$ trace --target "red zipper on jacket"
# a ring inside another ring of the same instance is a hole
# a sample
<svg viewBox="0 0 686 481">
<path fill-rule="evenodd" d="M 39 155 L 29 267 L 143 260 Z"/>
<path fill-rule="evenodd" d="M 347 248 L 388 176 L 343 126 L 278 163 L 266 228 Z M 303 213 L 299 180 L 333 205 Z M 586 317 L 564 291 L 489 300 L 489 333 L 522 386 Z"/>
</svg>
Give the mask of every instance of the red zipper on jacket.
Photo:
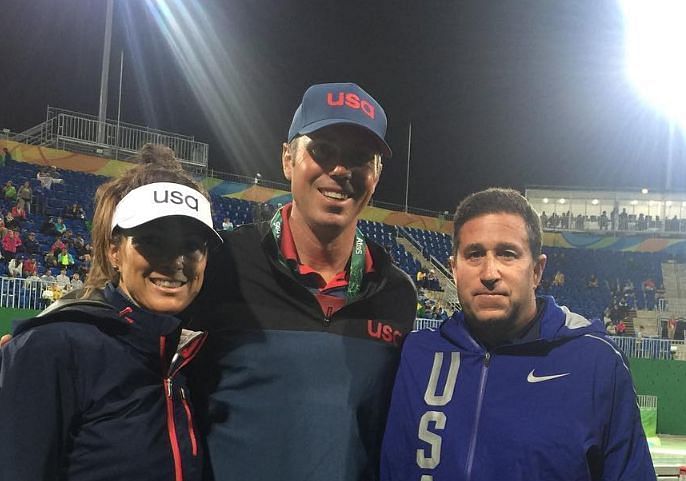
<svg viewBox="0 0 686 481">
<path fill-rule="evenodd" d="M 173 402 L 171 390 L 171 379 L 165 379 L 164 383 L 167 412 L 167 420 L 168 432 L 173 454 L 175 475 L 175 481 L 183 481 L 183 476 L 180 449 L 178 443 L 174 418 L 173 409 Z"/>
<path fill-rule="evenodd" d="M 191 442 L 193 456 L 197 456 L 197 442 L 194 430 L 191 411 L 184 392 L 183 388 L 181 388 L 181 393 L 183 406 L 186 413 L 188 425 L 188 429 Z"/>
<path fill-rule="evenodd" d="M 175 481 L 183 481 L 183 475 L 180 449 L 178 443 L 174 415 L 172 392 L 171 378 L 163 378 L 163 388 L 166 402 L 167 420 L 167 425 L 169 438 L 172 450 L 172 454 L 174 462 Z M 164 369 L 166 338 L 163 336 L 160 337 L 160 354 L 162 362 L 162 369 Z"/>
</svg>

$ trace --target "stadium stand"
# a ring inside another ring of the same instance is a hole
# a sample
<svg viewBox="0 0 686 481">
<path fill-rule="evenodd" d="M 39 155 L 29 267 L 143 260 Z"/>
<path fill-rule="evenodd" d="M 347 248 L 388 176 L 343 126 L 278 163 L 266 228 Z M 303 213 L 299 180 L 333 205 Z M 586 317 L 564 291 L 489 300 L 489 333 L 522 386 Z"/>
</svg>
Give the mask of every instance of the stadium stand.
<svg viewBox="0 0 686 481">
<path fill-rule="evenodd" d="M 590 318 L 605 319 L 613 307 L 622 306 L 629 312 L 656 308 L 656 289 L 644 289 L 645 280 L 650 280 L 655 288 L 662 285 L 661 263 L 671 259 L 668 253 L 619 252 L 606 249 L 589 249 L 544 247 L 549 260 L 540 292 L 554 295 L 559 302 Z M 72 238 L 80 236 L 89 242 L 88 221 L 93 212 L 92 200 L 96 189 L 107 177 L 90 173 L 67 170 L 52 171 L 63 180 L 48 187 L 36 177 L 45 169 L 30 163 L 12 161 L 0 171 L 0 186 L 11 180 L 16 186 L 28 181 L 34 193 L 32 212 L 19 226 L 20 237 L 25 240 L 30 232 L 35 232 L 40 251 L 35 257 L 39 275 L 57 276 L 61 265 L 48 255 L 55 241 L 55 235 L 51 235 L 41 228 L 49 225 L 51 217 L 63 216 L 65 225 Z M 449 234 L 411 226 L 402 227 L 363 219 L 358 225 L 366 236 L 386 248 L 398 266 L 414 279 L 423 278 L 428 273 L 437 275 L 436 285 L 421 282 L 419 311 L 439 319 L 451 314 L 457 303 L 455 295 L 452 301 L 433 295 L 431 291 L 453 290 L 448 259 L 452 251 L 452 242 Z M 215 227 L 220 230 L 224 218 L 229 218 L 234 226 L 252 222 L 258 217 L 264 218 L 264 206 L 272 209 L 276 206 L 232 197 L 224 197 L 239 188 L 237 183 L 219 183 L 211 190 Z M 4 291 L 3 300 L 19 306 L 42 306 L 46 301 L 41 299 L 42 289 L 18 283 Z M 71 241 L 67 241 L 67 252 L 74 260 L 73 264 L 66 264 L 68 277 L 77 272 L 83 277 L 88 267 L 83 250 L 77 250 Z M 85 219 L 65 217 L 65 213 L 75 202 L 84 208 Z M 13 201 L 2 198 L 0 204 L 3 215 L 13 207 Z M 563 273 L 566 280 L 563 285 L 555 285 L 554 274 Z M 8 276 L 7 258 L 0 265 L 0 276 Z M 30 257 L 19 248 L 19 255 Z M 593 286 L 589 286 L 590 279 L 595 279 Z M 43 286 L 45 282 L 33 284 Z M 629 325 L 631 334 L 634 326 Z"/>
</svg>

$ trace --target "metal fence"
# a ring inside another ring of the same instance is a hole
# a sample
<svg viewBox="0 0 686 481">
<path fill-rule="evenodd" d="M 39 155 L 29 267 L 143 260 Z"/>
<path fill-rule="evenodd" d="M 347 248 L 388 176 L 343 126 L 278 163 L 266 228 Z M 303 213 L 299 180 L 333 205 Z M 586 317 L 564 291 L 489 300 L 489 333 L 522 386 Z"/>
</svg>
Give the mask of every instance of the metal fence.
<svg viewBox="0 0 686 481">
<path fill-rule="evenodd" d="M 48 120 L 49 132 L 54 136 L 57 143 L 73 141 L 111 149 L 115 154 L 122 153 L 127 157 L 134 154 L 146 143 L 154 143 L 166 145 L 173 149 L 177 157 L 185 163 L 206 168 L 208 164 L 208 144 L 196 141 L 194 137 L 150 128 L 127 123 L 108 120 L 102 123 L 95 116 L 53 108 L 48 108 Z"/>
<path fill-rule="evenodd" d="M 658 400 L 657 396 L 649 395 L 638 395 L 638 403 L 641 408 L 652 408 L 657 409 L 657 404 Z"/>
<path fill-rule="evenodd" d="M 685 341 L 647 337 L 635 337 L 611 336 L 611 338 L 618 346 L 627 357 L 644 359 L 685 360 L 683 352 Z"/>
<path fill-rule="evenodd" d="M 640 337 L 609 336 L 626 356 L 632 358 L 674 360 L 686 360 L 686 341 L 646 337 L 638 338 Z M 442 320 L 419 318 L 415 320 L 414 328 L 417 330 L 430 328 L 437 329 L 443 321 Z"/>
<path fill-rule="evenodd" d="M 29 309 L 42 309 L 50 303 L 42 299 L 43 292 L 47 284 L 39 280 L 28 280 L 20 278 L 0 277 L 0 307 L 6 308 Z"/>
<path fill-rule="evenodd" d="M 444 320 L 436 319 L 416 318 L 414 326 L 415 330 L 428 329 L 437 329 Z"/>
<path fill-rule="evenodd" d="M 12 139 L 36 145 L 43 145 L 83 152 L 95 153 L 113 158 L 126 160 L 136 154 L 145 143 L 153 143 L 166 145 L 173 149 L 178 159 L 188 168 L 206 171 L 208 164 L 208 144 L 196 141 L 194 137 L 133 124 L 111 120 L 100 122 L 96 116 L 52 107 L 48 107 L 46 121 L 14 136 Z"/>
</svg>

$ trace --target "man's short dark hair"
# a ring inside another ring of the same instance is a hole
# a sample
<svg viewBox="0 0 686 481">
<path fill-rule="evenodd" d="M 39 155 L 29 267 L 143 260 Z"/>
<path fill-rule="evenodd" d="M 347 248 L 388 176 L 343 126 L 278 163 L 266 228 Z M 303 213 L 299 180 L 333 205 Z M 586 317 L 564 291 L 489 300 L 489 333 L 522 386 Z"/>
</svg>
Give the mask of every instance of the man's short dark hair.
<svg viewBox="0 0 686 481">
<path fill-rule="evenodd" d="M 459 245 L 459 234 L 462 227 L 467 221 L 487 214 L 506 213 L 517 215 L 524 220 L 527 230 L 529 245 L 532 255 L 535 259 L 541 254 L 542 244 L 542 230 L 539 216 L 525 197 L 515 190 L 503 188 L 490 188 L 485 190 L 471 194 L 458 205 L 454 219 L 453 253 L 457 252 Z"/>
</svg>

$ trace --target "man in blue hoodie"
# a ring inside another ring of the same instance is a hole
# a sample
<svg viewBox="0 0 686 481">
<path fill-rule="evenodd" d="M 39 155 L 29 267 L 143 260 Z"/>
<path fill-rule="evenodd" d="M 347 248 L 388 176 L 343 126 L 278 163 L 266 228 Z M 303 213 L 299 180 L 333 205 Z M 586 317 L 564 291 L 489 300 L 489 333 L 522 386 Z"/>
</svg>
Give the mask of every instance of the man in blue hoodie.
<svg viewBox="0 0 686 481">
<path fill-rule="evenodd" d="M 536 297 L 535 290 L 543 274 L 547 258 L 541 253 L 542 237 L 539 217 L 524 197 L 510 189 L 490 189 L 470 195 L 459 205 L 455 216 L 452 270 L 463 309 L 436 330 L 418 331 L 407 336 L 396 381 L 382 449 L 381 480 L 449 481 L 552 480 L 654 481 L 656 477 L 641 423 L 631 376 L 624 356 L 605 335 L 603 327 L 557 305 L 552 297 Z"/>
</svg>

